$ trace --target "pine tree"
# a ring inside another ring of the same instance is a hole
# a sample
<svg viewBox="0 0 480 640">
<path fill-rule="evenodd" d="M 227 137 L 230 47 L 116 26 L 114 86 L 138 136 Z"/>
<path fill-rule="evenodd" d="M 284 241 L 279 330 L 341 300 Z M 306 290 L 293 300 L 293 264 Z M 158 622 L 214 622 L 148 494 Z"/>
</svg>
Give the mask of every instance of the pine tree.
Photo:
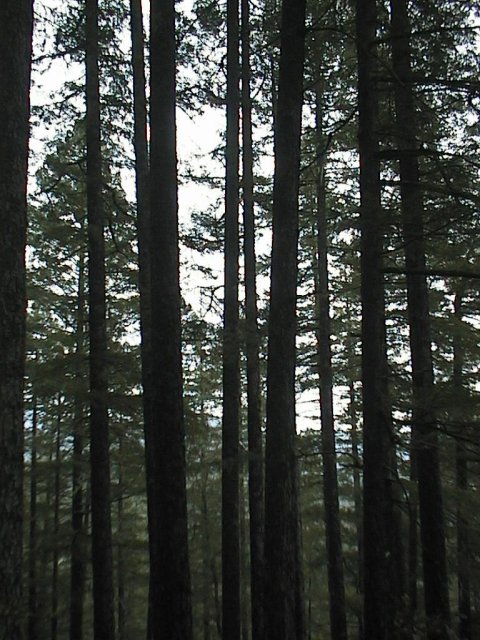
<svg viewBox="0 0 480 640">
<path fill-rule="evenodd" d="M 240 561 L 239 444 L 240 396 L 238 319 L 239 315 L 238 293 L 239 283 L 238 265 L 239 257 L 239 125 L 239 0 L 227 0 L 227 54 L 226 133 L 225 230 L 224 332 L 223 341 L 223 385 L 222 455 L 222 637 L 226 640 L 239 640 L 241 624 L 240 613 Z"/>
<path fill-rule="evenodd" d="M 424 208 L 419 180 L 418 153 L 418 137 L 411 79 L 410 27 L 406 1 L 402 0 L 391 0 L 391 20 L 393 69 L 396 78 L 395 91 L 396 123 L 399 153 L 401 203 L 404 235 L 413 387 L 413 409 L 412 422 L 415 469 L 418 479 L 419 512 L 422 549 L 425 604 L 428 637 L 433 639 L 446 637 L 449 620 L 449 607 L 441 481 L 438 454 L 438 440 L 433 402 L 434 379 L 431 349 L 429 304 L 426 271 L 424 224 Z"/>
<path fill-rule="evenodd" d="M 26 300 L 25 285 L 26 199 L 27 163 L 29 132 L 29 98 L 33 10 L 33 0 L 7 1 L 0 6 L 0 116 L 5 128 L 0 137 L 0 227 L 1 231 L 0 264 L 0 400 L 0 546 L 0 637 L 5 640 L 16 640 L 22 637 L 22 597 L 23 459 L 23 399 L 25 348 L 25 318 Z"/>
<path fill-rule="evenodd" d="M 267 417 L 265 478 L 265 558 L 266 562 L 265 603 L 265 621 L 266 637 L 270 640 L 301 640 L 304 636 L 302 571 L 301 572 L 297 474 L 295 447 L 296 430 L 295 417 L 295 355 L 299 173 L 305 32 L 305 2 L 301 0 L 284 0 L 282 4 L 280 73 L 278 99 L 275 123 L 275 168 L 273 202 L 273 228 L 267 383 Z"/>
<path fill-rule="evenodd" d="M 113 576 L 110 483 L 110 452 L 107 394 L 107 373 L 106 369 L 107 347 L 106 324 L 104 218 L 102 191 L 103 186 L 100 118 L 98 32 L 98 0 L 86 0 L 86 86 L 87 114 L 86 118 L 88 246 L 88 295 L 90 406 L 90 450 L 91 472 L 93 597 L 94 601 L 94 640 L 115 640 Z"/>
<path fill-rule="evenodd" d="M 242 82 L 241 103 L 242 125 L 242 169 L 245 278 L 245 307 L 247 375 L 247 394 L 248 468 L 248 493 L 249 497 L 251 610 L 252 640 L 259 640 L 263 638 L 264 628 L 264 606 L 263 602 L 264 580 L 264 511 L 263 444 L 261 411 L 260 351 L 260 341 L 257 321 L 258 315 L 256 276 L 257 272 L 255 242 L 254 175 L 254 167 L 251 87 L 250 0 L 241 0 L 241 76 Z"/>
<path fill-rule="evenodd" d="M 189 640 L 192 636 L 192 620 L 187 529 L 186 486 L 180 308 L 177 182 L 176 127 L 175 121 L 176 89 L 175 7 L 173 0 L 152 0 L 150 17 L 151 25 L 151 98 L 150 117 L 151 129 L 150 180 L 151 234 L 152 374 L 155 386 L 152 392 L 152 405 L 154 438 L 153 447 L 157 501 L 148 511 L 159 531 L 157 548 L 152 550 L 150 561 L 152 597 L 151 633 L 154 640 L 167 637 L 173 640 Z"/>
</svg>

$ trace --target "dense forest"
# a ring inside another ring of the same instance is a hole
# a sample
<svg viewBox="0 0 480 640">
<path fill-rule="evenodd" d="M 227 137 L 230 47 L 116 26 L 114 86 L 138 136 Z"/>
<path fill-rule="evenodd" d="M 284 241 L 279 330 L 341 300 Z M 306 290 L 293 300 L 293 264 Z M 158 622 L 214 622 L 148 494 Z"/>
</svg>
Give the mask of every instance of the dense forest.
<svg viewBox="0 0 480 640">
<path fill-rule="evenodd" d="M 480 637 L 480 259 L 478 239 L 480 228 L 480 9 L 475 1 L 449 0 L 0 0 L 0 640 L 473 640 Z"/>
</svg>

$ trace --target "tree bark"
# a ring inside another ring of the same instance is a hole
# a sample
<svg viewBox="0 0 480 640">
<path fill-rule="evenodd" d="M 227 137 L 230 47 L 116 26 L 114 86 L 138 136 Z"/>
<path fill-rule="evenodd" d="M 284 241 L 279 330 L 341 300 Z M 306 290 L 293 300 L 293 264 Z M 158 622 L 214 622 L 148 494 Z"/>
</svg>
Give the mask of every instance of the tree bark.
<svg viewBox="0 0 480 640">
<path fill-rule="evenodd" d="M 51 598 L 51 613 L 50 617 L 51 623 L 51 640 L 57 640 L 58 630 L 58 601 L 59 597 L 58 590 L 59 558 L 59 539 L 60 517 L 60 494 L 61 472 L 61 451 L 60 447 L 61 425 L 61 398 L 59 393 L 57 401 L 57 412 L 58 410 L 55 438 L 55 452 L 54 467 L 55 471 L 54 480 L 53 524 L 53 550 L 52 559 Z"/>
<path fill-rule="evenodd" d="M 151 0 L 151 39 L 150 43 L 151 61 L 151 145 L 150 168 L 151 258 L 152 330 L 152 424 L 155 465 L 154 472 L 157 502 L 153 513 L 159 533 L 155 548 L 151 549 L 151 628 L 153 640 L 188 640 L 192 638 L 192 617 L 187 522 L 185 448 L 181 343 L 181 301 L 179 281 L 179 256 L 177 196 L 176 117 L 176 87 L 175 0 Z"/>
<path fill-rule="evenodd" d="M 299 640 L 304 638 L 304 620 L 302 599 L 297 469 L 295 446 L 296 433 L 295 416 L 295 352 L 299 173 L 305 32 L 305 0 L 284 0 L 282 6 L 279 87 L 274 137 L 275 153 L 275 167 L 273 201 L 273 231 L 267 380 L 267 414 L 265 504 L 265 611 L 266 639 L 271 640 Z"/>
<path fill-rule="evenodd" d="M 30 473 L 30 511 L 29 544 L 28 577 L 28 640 L 37 640 L 38 636 L 38 612 L 37 589 L 37 553 L 38 549 L 37 528 L 37 418 L 38 414 L 37 407 L 37 400 L 33 396 L 32 423 L 31 460 Z"/>
<path fill-rule="evenodd" d="M 138 262 L 139 268 L 140 317 L 143 407 L 146 464 L 147 507 L 148 511 L 150 555 L 154 554 L 154 550 L 158 545 L 159 533 L 158 529 L 159 521 L 153 512 L 158 502 L 156 498 L 154 442 L 155 438 L 151 404 L 153 383 L 152 375 L 151 330 L 151 290 L 150 271 L 151 267 L 150 248 L 150 227 L 149 168 L 147 130 L 147 108 L 144 45 L 143 17 L 141 0 L 130 0 L 133 86 L 134 120 L 134 138 L 137 220 Z M 149 594 L 148 616 L 151 623 L 151 598 Z M 148 592 L 152 591 L 151 584 Z"/>
<path fill-rule="evenodd" d="M 84 285 L 85 271 L 83 254 L 80 255 L 79 268 L 77 308 L 76 343 L 75 351 L 77 364 L 76 376 L 76 389 L 74 403 L 73 428 L 72 513 L 71 564 L 70 571 L 70 613 L 69 628 L 70 640 L 83 640 L 83 614 L 85 595 L 86 561 L 86 554 L 85 545 L 87 534 L 85 530 L 85 500 L 84 445 L 85 441 L 84 426 L 84 407 L 79 389 L 83 378 L 82 361 L 84 354 L 85 318 L 85 296 Z"/>
<path fill-rule="evenodd" d="M 250 55 L 250 0 L 241 1 L 242 82 L 242 101 L 243 203 L 245 275 L 246 352 L 247 362 L 247 393 L 248 473 L 250 559 L 250 578 L 252 633 L 252 640 L 263 640 L 264 634 L 263 588 L 264 576 L 264 491 L 262 429 L 260 387 L 260 368 L 259 355 L 260 345 L 257 321 L 258 314 L 257 307 L 255 236 L 253 155 L 252 130 L 252 105 L 250 87 L 251 70 Z"/>
<path fill-rule="evenodd" d="M 107 348 L 106 325 L 104 221 L 102 194 L 102 156 L 101 151 L 98 43 L 98 0 L 86 0 L 86 90 L 87 112 L 87 170 L 88 272 L 89 333 L 90 345 L 89 363 L 90 375 L 90 453 L 91 477 L 92 545 L 94 620 L 94 640 L 113 640 L 115 636 L 111 517 L 109 431 L 107 401 L 107 373 L 106 368 Z"/>
<path fill-rule="evenodd" d="M 457 505 L 457 574 L 458 596 L 458 635 L 460 640 L 472 640 L 472 620 L 470 564 L 472 560 L 470 545 L 470 531 L 469 520 L 466 510 L 463 506 L 463 496 L 468 490 L 468 465 L 465 444 L 458 438 L 455 445 L 456 453 L 456 484 L 459 495 Z M 461 405 L 461 400 L 464 396 L 465 392 L 463 384 L 464 353 L 457 327 L 454 337 L 453 385 L 455 392 L 455 401 Z M 462 293 L 459 289 L 455 294 L 454 305 L 455 317 L 458 323 L 462 323 Z M 457 410 L 453 412 L 457 414 L 459 436 L 462 429 L 460 417 Z"/>
<path fill-rule="evenodd" d="M 126 628 L 127 616 L 125 571 L 126 567 L 124 553 L 124 529 L 123 525 L 124 517 L 123 490 L 124 491 L 123 469 L 122 465 L 123 453 L 122 439 L 120 436 L 119 443 L 118 476 L 117 521 L 117 586 L 118 630 L 118 640 L 126 640 Z"/>
<path fill-rule="evenodd" d="M 391 0 L 391 20 L 393 69 L 396 77 L 395 92 L 396 125 L 399 150 L 409 153 L 399 153 L 401 202 L 407 276 L 407 290 L 413 387 L 412 429 L 416 432 L 414 437 L 416 470 L 418 478 L 418 488 L 421 544 L 422 548 L 425 609 L 427 620 L 427 635 L 430 640 L 444 638 L 448 635 L 449 617 L 448 578 L 447 574 L 442 493 L 438 455 L 438 441 L 435 411 L 433 405 L 434 379 L 431 349 L 428 285 L 425 273 L 426 268 L 423 203 L 419 180 L 418 156 L 413 152 L 418 149 L 416 114 L 411 79 L 410 25 L 405 0 Z"/>
<path fill-rule="evenodd" d="M 364 570 L 363 552 L 364 546 L 363 538 L 362 497 L 362 491 L 360 474 L 361 460 L 359 453 L 359 448 L 357 424 L 357 417 L 356 396 L 353 378 L 351 377 L 349 384 L 349 414 L 351 430 L 351 450 L 353 461 L 353 484 L 354 504 L 355 522 L 357 546 L 357 570 L 358 570 L 356 587 L 357 593 L 363 596 L 364 592 L 364 578 L 363 574 Z M 364 636 L 363 627 L 363 611 L 361 606 L 357 614 L 358 624 L 358 636 L 359 640 L 363 640 Z"/>
<path fill-rule="evenodd" d="M 379 158 L 378 151 L 378 98 L 374 82 L 376 66 L 376 0 L 356 0 L 356 32 L 357 40 L 360 178 L 361 276 L 362 322 L 362 367 L 364 470 L 363 476 L 364 578 L 364 635 L 370 640 L 385 640 L 389 635 L 392 623 L 393 589 L 388 575 L 390 547 L 387 514 L 391 511 L 389 503 L 391 498 L 388 488 L 391 480 L 391 415 L 387 387 L 387 368 L 385 343 L 384 296 L 382 265 L 383 240 Z"/>
<path fill-rule="evenodd" d="M 239 192 L 239 108 L 240 104 L 239 87 L 239 0 L 227 0 L 227 60 L 226 133 L 225 230 L 225 267 L 223 349 L 223 410 L 222 433 L 222 636 L 224 640 L 239 640 L 241 624 L 240 605 L 239 478 L 239 411 L 240 397 L 238 320 L 239 244 L 238 208 Z"/>
<path fill-rule="evenodd" d="M 346 640 L 347 634 L 343 561 L 339 507 L 334 414 L 333 409 L 333 376 L 332 365 L 328 259 L 327 210 L 325 176 L 326 152 L 323 136 L 323 111 L 321 86 L 316 87 L 317 175 L 317 266 L 316 287 L 316 328 L 318 367 L 320 391 L 321 425 L 324 511 L 327 557 L 329 597 L 330 630 L 332 640 Z"/>
<path fill-rule="evenodd" d="M 21 637 L 22 612 L 23 453 L 23 399 L 25 356 L 25 320 L 26 306 L 25 273 L 26 219 L 26 190 L 29 125 L 29 97 L 33 11 L 33 0 L 4 0 L 0 6 L 0 119 L 4 124 L 0 138 L 0 251 L 0 324 L 0 639 L 5 640 L 16 640 Z"/>
</svg>

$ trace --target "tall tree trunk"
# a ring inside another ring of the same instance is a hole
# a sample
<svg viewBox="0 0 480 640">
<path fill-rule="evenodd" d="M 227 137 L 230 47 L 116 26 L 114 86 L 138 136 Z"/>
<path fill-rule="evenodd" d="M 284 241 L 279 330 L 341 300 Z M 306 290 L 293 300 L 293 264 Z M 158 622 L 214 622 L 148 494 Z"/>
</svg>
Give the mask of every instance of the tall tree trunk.
<svg viewBox="0 0 480 640">
<path fill-rule="evenodd" d="M 16 640 L 21 637 L 22 610 L 23 448 L 23 398 L 25 355 L 25 313 L 26 305 L 25 276 L 26 216 L 26 192 L 29 122 L 29 97 L 33 11 L 33 0 L 4 0 L 0 6 L 0 121 L 6 124 L 0 137 L 0 307 L 2 311 L 0 315 L 0 589 L 0 639 L 5 640 Z"/>
<path fill-rule="evenodd" d="M 418 477 L 418 489 L 425 603 L 428 638 L 432 640 L 448 636 L 449 616 L 448 579 L 447 575 L 442 494 L 438 454 L 438 441 L 435 411 L 433 405 L 434 377 L 431 350 L 428 286 L 425 271 L 426 264 L 423 219 L 423 201 L 419 183 L 417 126 L 411 75 L 410 29 L 406 0 L 391 0 L 392 60 L 396 78 L 395 91 L 396 124 L 399 150 L 401 203 L 407 276 L 408 315 L 409 320 L 413 386 L 412 428 L 415 432 L 414 443 L 416 447 L 416 469 Z"/>
<path fill-rule="evenodd" d="M 348 391 L 349 398 L 348 413 L 350 424 L 351 449 L 353 469 L 352 469 L 355 522 L 357 546 L 357 593 L 364 595 L 363 560 L 363 514 L 362 495 L 361 476 L 362 460 L 359 443 L 358 423 L 359 413 L 354 378 L 354 373 L 356 368 L 355 359 L 355 350 L 352 331 L 349 329 L 347 339 L 347 348 L 348 368 L 350 372 L 349 378 Z M 363 612 L 361 606 L 358 613 L 359 631 L 359 639 L 363 640 Z M 346 313 L 347 317 L 352 317 L 352 311 L 347 299 L 346 308 Z"/>
<path fill-rule="evenodd" d="M 359 451 L 359 441 L 357 427 L 357 408 L 355 388 L 352 377 L 349 382 L 349 414 L 351 430 L 351 450 L 353 461 L 353 484 L 354 504 L 355 522 L 357 546 L 357 581 L 356 583 L 357 593 L 363 596 L 364 592 L 364 579 L 363 572 L 364 568 L 363 555 L 364 542 L 363 539 L 362 494 L 360 471 L 361 465 L 361 461 Z M 357 614 L 358 624 L 358 636 L 359 640 L 363 640 L 364 636 L 363 627 L 363 610 L 360 606 Z"/>
<path fill-rule="evenodd" d="M 347 634 L 343 561 L 339 507 L 335 433 L 333 406 L 333 383 L 328 262 L 327 211 L 325 177 L 326 149 L 323 134 L 323 111 L 321 86 L 316 87 L 317 174 L 317 259 L 316 294 L 316 331 L 320 393 L 323 477 L 324 513 L 325 523 L 328 575 L 330 626 L 332 640 L 346 640 Z"/>
<path fill-rule="evenodd" d="M 376 65 L 376 0 L 356 0 L 356 25 L 358 68 L 358 97 L 359 119 L 361 262 L 362 336 L 363 441 L 364 447 L 363 501 L 364 550 L 364 635 L 370 640 L 385 640 L 389 635 L 391 622 L 392 592 L 388 570 L 389 538 L 386 519 L 390 498 L 387 486 L 390 477 L 391 451 L 391 418 L 387 387 L 387 368 L 385 348 L 384 294 L 382 268 L 383 237 L 377 126 L 378 98 L 374 84 Z"/>
<path fill-rule="evenodd" d="M 83 377 L 82 361 L 84 353 L 85 314 L 85 287 L 84 283 L 85 275 L 84 257 L 82 252 L 80 257 L 77 301 L 76 338 L 75 354 L 76 358 L 76 389 L 74 403 L 73 428 L 72 513 L 71 563 L 70 572 L 70 607 L 69 636 L 70 640 L 83 640 L 83 614 L 85 594 L 86 562 L 86 554 L 85 543 L 87 536 L 84 523 L 85 517 L 85 499 L 84 444 L 85 440 L 84 427 L 84 405 L 80 393 Z"/>
<path fill-rule="evenodd" d="M 213 595 L 215 612 L 215 623 L 218 637 L 221 637 L 222 633 L 221 616 L 221 608 L 219 600 L 219 594 L 218 581 L 215 558 L 212 552 L 210 536 L 210 521 L 208 508 L 207 495 L 208 468 L 205 473 L 202 486 L 201 501 L 201 510 L 203 530 L 203 540 L 204 544 L 203 551 L 205 566 L 205 586 L 206 592 L 212 585 L 213 591 Z"/>
<path fill-rule="evenodd" d="M 124 515 L 123 492 L 123 470 L 122 466 L 123 452 L 122 440 L 120 435 L 119 444 L 118 482 L 117 517 L 117 596 L 118 618 L 118 640 L 126 640 L 126 592 L 124 547 L 124 532 L 123 521 Z"/>
<path fill-rule="evenodd" d="M 201 459 L 201 466 L 205 468 L 205 472 L 202 474 L 201 497 L 201 523 L 203 530 L 201 537 L 202 543 L 202 618 L 203 640 L 211 640 L 211 589 L 210 570 L 211 554 L 209 528 L 209 523 L 207 497 L 206 493 L 208 477 L 208 470 L 202 456 Z"/>
<path fill-rule="evenodd" d="M 264 498 L 262 428 L 260 390 L 260 368 L 259 355 L 260 345 L 257 321 L 256 256 L 255 251 L 254 184 L 252 129 L 252 105 L 250 89 L 251 68 L 250 59 L 250 0 L 241 1 L 242 82 L 242 101 L 243 201 L 245 277 L 246 350 L 247 362 L 247 392 L 248 414 L 247 418 L 248 440 L 248 475 L 250 558 L 250 580 L 252 631 L 252 640 L 263 640 L 264 628 L 263 595 L 264 553 Z"/>
<path fill-rule="evenodd" d="M 239 85 L 239 0 L 227 0 L 227 54 L 226 137 L 225 228 L 225 268 L 223 351 L 223 410 L 222 433 L 222 633 L 223 640 L 239 640 L 241 624 L 240 608 L 240 542 L 239 519 L 239 414 L 240 395 L 238 319 L 239 313 L 238 299 L 239 265 L 239 207 L 239 108 L 240 104 Z"/>
<path fill-rule="evenodd" d="M 32 423 L 31 458 L 30 473 L 30 511 L 29 544 L 28 575 L 28 640 L 37 640 L 38 636 L 38 613 L 37 590 L 37 554 L 38 550 L 37 527 L 37 419 L 38 415 L 37 408 L 37 400 L 33 396 Z"/>
<path fill-rule="evenodd" d="M 86 85 L 87 107 L 87 194 L 88 226 L 88 285 L 90 353 L 89 357 L 90 379 L 90 453 L 91 475 L 92 543 L 94 622 L 94 640 L 113 640 L 115 635 L 111 519 L 109 432 L 107 401 L 107 381 L 106 360 L 107 356 L 105 278 L 104 216 L 102 196 L 102 169 L 98 56 L 98 0 L 86 0 Z"/>
<path fill-rule="evenodd" d="M 53 523 L 53 543 L 52 566 L 52 574 L 51 585 L 52 589 L 51 598 L 51 614 L 50 618 L 51 622 L 51 640 L 57 640 L 58 630 L 58 602 L 59 598 L 58 589 L 59 553 L 60 506 L 61 456 L 60 446 L 61 442 L 60 438 L 61 434 L 61 398 L 59 394 L 57 401 L 57 412 L 58 410 L 55 440 L 55 452 L 54 467 L 55 471 L 54 482 Z"/>
<path fill-rule="evenodd" d="M 248 598 L 247 594 L 248 590 L 248 558 L 246 552 L 247 537 L 246 516 L 246 507 L 243 465 L 241 465 L 240 472 L 240 582 L 241 604 L 241 640 L 249 640 L 250 634 L 250 611 Z"/>
<path fill-rule="evenodd" d="M 456 442 L 456 485 L 459 493 L 457 505 L 457 558 L 458 612 L 459 617 L 458 626 L 458 632 L 459 640 L 472 640 L 472 619 L 470 565 L 472 560 L 470 546 L 470 534 L 468 517 L 463 502 L 463 495 L 468 491 L 468 465 L 465 444 L 459 436 Z M 460 407 L 465 393 L 463 385 L 463 377 L 464 355 L 459 332 L 459 327 L 462 321 L 462 293 L 459 289 L 455 295 L 454 304 L 455 317 L 458 323 L 457 329 L 454 335 L 453 383 L 455 394 L 455 401 Z M 461 417 L 457 413 L 458 424 L 457 428 L 460 437 L 462 433 Z"/>
<path fill-rule="evenodd" d="M 148 119 L 147 108 L 144 45 L 143 17 L 141 0 L 130 0 L 133 85 L 135 171 L 136 182 L 137 226 L 139 276 L 141 348 L 144 428 L 145 443 L 147 500 L 149 531 L 149 548 L 152 557 L 158 545 L 159 533 L 158 529 L 159 521 L 154 512 L 154 507 L 157 503 L 155 488 L 154 426 L 152 418 L 152 380 L 151 330 L 150 231 L 149 165 L 148 158 L 147 123 Z M 151 625 L 151 597 L 152 587 L 150 583 L 148 611 L 149 629 Z"/>
<path fill-rule="evenodd" d="M 301 572 L 297 469 L 295 445 L 296 434 L 295 413 L 295 354 L 299 175 L 305 29 L 305 0 L 283 0 L 282 6 L 279 90 L 275 123 L 275 168 L 273 198 L 273 232 L 267 381 L 267 414 L 265 502 L 265 637 L 269 640 L 301 640 L 304 636 L 303 604 L 301 600 Z"/>
<path fill-rule="evenodd" d="M 152 604 L 151 627 L 153 639 L 189 640 L 192 636 L 192 616 L 187 524 L 185 447 L 181 345 L 181 301 L 179 281 L 179 255 L 177 198 L 176 118 L 176 79 L 175 0 L 151 0 L 150 20 L 151 24 L 151 146 L 150 167 L 152 179 L 150 183 L 151 231 L 152 359 L 152 373 L 154 388 L 152 392 L 152 430 L 154 434 L 154 470 L 156 503 L 153 514 L 159 534 L 151 554 L 151 574 Z"/>
<path fill-rule="evenodd" d="M 410 453 L 410 479 L 412 486 L 409 491 L 408 500 L 409 501 L 408 508 L 409 528 L 408 541 L 408 597 L 409 617 L 410 625 L 413 628 L 418 607 L 418 590 L 417 586 L 418 572 L 418 493 L 417 484 L 418 480 L 416 466 L 416 447 L 413 441 L 413 432 L 411 436 Z"/>
</svg>

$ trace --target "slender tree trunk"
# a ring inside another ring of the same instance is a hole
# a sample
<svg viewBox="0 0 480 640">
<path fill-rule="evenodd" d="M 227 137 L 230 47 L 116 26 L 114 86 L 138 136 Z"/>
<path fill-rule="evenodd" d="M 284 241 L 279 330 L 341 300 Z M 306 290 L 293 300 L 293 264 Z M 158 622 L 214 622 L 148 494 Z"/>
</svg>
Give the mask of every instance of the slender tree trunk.
<svg viewBox="0 0 480 640">
<path fill-rule="evenodd" d="M 389 595 L 391 591 L 387 571 L 387 561 L 389 549 L 386 517 L 388 504 L 387 479 L 389 475 L 390 449 L 390 409 L 386 389 L 387 372 L 385 358 L 384 296 L 382 269 L 382 230 L 377 120 L 378 100 L 374 85 L 374 77 L 376 62 L 376 0 L 356 0 L 356 28 L 357 36 L 360 177 L 361 204 L 360 209 L 361 245 L 362 349 L 363 428 L 364 460 L 363 488 L 364 566 L 364 635 L 369 640 L 386 640 L 389 632 L 391 599 Z"/>
<path fill-rule="evenodd" d="M 265 501 L 265 579 L 265 637 L 269 640 L 301 640 L 304 636 L 304 623 L 301 582 L 300 537 L 299 529 L 297 468 L 295 446 L 296 433 L 295 416 L 295 354 L 299 175 L 305 29 L 305 0 L 284 0 L 282 4 L 280 69 L 278 101 L 275 125 L 275 167 L 273 201 L 273 232 L 267 382 L 267 419 Z"/>
<path fill-rule="evenodd" d="M 408 499 L 409 501 L 408 509 L 409 527 L 408 550 L 408 595 L 409 617 L 412 629 L 413 627 L 418 607 L 418 590 L 417 586 L 418 570 L 418 495 L 417 484 L 418 480 L 416 466 L 416 447 L 412 442 L 410 446 L 410 479 L 413 486 L 410 490 Z"/>
<path fill-rule="evenodd" d="M 433 401 L 434 381 L 431 346 L 428 292 L 428 286 L 425 273 L 425 244 L 423 222 L 423 204 L 419 181 L 416 115 L 411 80 L 410 28 L 406 0 L 391 0 L 391 19 L 393 68 L 396 76 L 395 93 L 396 123 L 399 149 L 401 202 L 407 275 L 407 289 L 414 404 L 412 418 L 412 428 L 416 433 L 414 440 L 416 448 L 416 469 L 418 477 L 418 487 L 421 541 L 422 547 L 425 608 L 427 619 L 427 635 L 430 640 L 444 638 L 448 636 L 449 616 L 448 579 L 447 575 L 442 494 L 438 454 L 438 441 Z"/>
<path fill-rule="evenodd" d="M 37 640 L 38 636 L 38 613 L 37 590 L 37 553 L 38 549 L 37 530 L 37 415 L 37 400 L 33 396 L 32 425 L 31 460 L 30 475 L 30 517 L 29 540 L 28 587 L 28 640 Z"/>
<path fill-rule="evenodd" d="M 151 67 L 151 146 L 150 167 L 152 179 L 150 184 L 151 240 L 152 352 L 152 375 L 154 387 L 152 391 L 152 426 L 155 463 L 154 469 L 156 504 L 153 514 L 159 534 L 151 554 L 151 627 L 153 640 L 189 640 L 192 636 L 192 616 L 187 524 L 185 446 L 181 344 L 181 301 L 179 281 L 179 258 L 177 192 L 176 123 L 175 117 L 176 88 L 175 0 L 151 0 L 151 40 L 150 45 Z"/>
<path fill-rule="evenodd" d="M 212 586 L 215 611 L 215 622 L 218 636 L 221 637 L 222 633 L 221 616 L 221 609 L 219 599 L 218 579 L 216 570 L 215 559 L 212 553 L 210 535 L 210 522 L 207 498 L 207 490 L 208 472 L 206 472 L 202 489 L 201 506 L 201 510 L 203 525 L 204 551 L 205 571 L 208 572 L 208 579 L 206 572 L 205 578 L 209 586 Z"/>
<path fill-rule="evenodd" d="M 317 86 L 316 97 L 317 163 L 317 251 L 316 306 L 317 319 L 316 328 L 318 364 L 320 393 L 323 477 L 324 515 L 325 520 L 328 575 L 331 640 L 346 640 L 347 636 L 343 563 L 339 506 L 334 416 L 333 411 L 333 383 L 329 289 L 326 187 L 324 173 L 326 157 L 323 135 L 323 113 L 321 88 Z"/>
<path fill-rule="evenodd" d="M 252 640 L 263 640 L 264 628 L 263 596 L 264 564 L 264 498 L 262 428 L 260 390 L 260 370 L 259 355 L 260 345 L 257 321 L 256 257 L 255 250 L 254 185 L 252 130 L 252 109 L 250 89 L 251 68 L 250 63 L 250 0 L 242 0 L 241 5 L 242 77 L 242 129 L 243 151 L 243 201 L 245 273 L 246 341 L 247 368 L 248 438 L 248 476 L 250 543 L 250 578 L 252 629 Z"/>
<path fill-rule="evenodd" d="M 51 640 L 57 640 L 58 630 L 58 602 L 59 598 L 58 587 L 59 557 L 59 539 L 60 517 L 61 452 L 60 448 L 61 440 L 61 399 L 59 394 L 57 408 L 58 412 L 55 439 L 55 452 L 54 467 L 55 471 L 54 484 L 53 525 L 53 537 L 52 576 L 51 583 L 52 587 L 51 600 Z"/>
<path fill-rule="evenodd" d="M 142 369 L 143 405 L 146 465 L 146 475 L 150 554 L 153 558 L 154 551 L 158 546 L 159 533 L 158 529 L 159 521 L 154 512 L 155 505 L 158 503 L 155 492 L 155 481 L 154 430 L 151 404 L 153 381 L 152 377 L 151 332 L 150 231 L 149 165 L 148 158 L 147 123 L 148 119 L 147 108 L 144 45 L 143 14 L 141 0 L 130 0 L 134 117 L 134 136 L 137 218 L 140 308 L 141 353 Z M 151 595 L 152 587 L 150 583 L 148 612 L 149 626 L 151 626 Z"/>
<path fill-rule="evenodd" d="M 363 596 L 364 592 L 364 580 L 363 571 L 364 567 L 363 554 L 364 543 L 363 540 L 362 493 L 360 472 L 361 464 L 359 449 L 357 426 L 357 419 L 356 394 L 353 379 L 349 380 L 349 413 L 351 429 L 351 449 L 353 461 L 353 481 L 354 503 L 355 520 L 357 547 L 357 592 Z M 363 611 L 361 607 L 358 616 L 358 636 L 359 640 L 363 640 L 364 636 L 363 627 Z"/>
<path fill-rule="evenodd" d="M 209 523 L 207 497 L 206 493 L 208 477 L 208 467 L 202 477 L 201 502 L 201 511 L 203 532 L 201 537 L 202 541 L 202 618 L 203 640 L 211 640 L 211 599 L 210 592 L 211 586 L 210 573 L 211 551 L 210 546 Z M 205 464 L 202 455 L 201 462 L 203 467 Z"/>
<path fill-rule="evenodd" d="M 84 282 L 85 276 L 84 257 L 81 253 L 79 265 L 79 272 L 77 306 L 76 346 L 75 351 L 77 363 L 76 378 L 76 389 L 74 403 L 73 430 L 72 513 L 71 563 L 70 574 L 70 615 L 69 628 L 70 640 L 83 640 L 83 614 L 85 594 L 86 562 L 86 553 L 85 544 L 87 536 L 84 525 L 85 480 L 84 463 L 84 443 L 85 439 L 84 428 L 84 405 L 80 393 L 83 377 L 82 361 L 84 354 L 85 311 L 85 287 Z"/>
<path fill-rule="evenodd" d="M 225 222 L 225 268 L 223 354 L 223 410 L 222 433 L 222 634 L 223 640 L 239 640 L 241 624 L 240 613 L 240 545 L 239 516 L 239 409 L 240 397 L 238 321 L 239 245 L 238 205 L 239 195 L 239 66 L 239 0 L 227 0 L 227 48 L 226 143 Z"/>
<path fill-rule="evenodd" d="M 90 452 L 91 474 L 92 542 L 94 621 L 94 640 L 113 640 L 115 635 L 111 520 L 109 431 L 107 401 L 107 373 L 106 369 L 107 347 L 106 324 L 104 221 L 102 194 L 102 163 L 100 133 L 100 111 L 98 57 L 98 0 L 86 0 L 86 82 L 87 104 L 87 198 L 88 220 L 88 288 L 90 353 L 89 357 L 90 377 Z"/>
<path fill-rule="evenodd" d="M 244 478 L 243 468 L 241 465 L 240 474 L 240 581 L 241 603 L 241 636 L 242 640 L 249 640 L 250 634 L 250 621 L 251 617 L 249 607 L 249 603 L 247 594 L 248 590 L 248 560 L 246 552 L 247 537 L 246 514 L 246 508 Z"/>
<path fill-rule="evenodd" d="M 29 124 L 29 97 L 33 11 L 33 0 L 4 0 L 0 5 L 0 121 L 5 124 L 0 139 L 0 306 L 2 310 L 0 316 L 0 591 L 0 639 L 5 640 L 17 640 L 22 635 L 22 549 L 23 511 L 23 399 L 25 356 L 25 315 L 26 305 L 25 276 L 26 216 L 26 191 Z"/>
<path fill-rule="evenodd" d="M 124 515 L 123 492 L 123 471 L 122 466 L 123 452 L 122 441 L 120 437 L 119 444 L 118 481 L 117 523 L 117 596 L 118 618 L 118 640 L 126 640 L 126 594 L 124 544 L 124 538 L 123 521 Z"/>
<path fill-rule="evenodd" d="M 466 510 L 463 506 L 463 495 L 468 491 L 468 467 L 465 444 L 459 438 L 456 442 L 456 483 L 459 494 L 457 505 L 457 555 L 458 613 L 459 617 L 458 626 L 458 635 L 460 640 L 472 640 L 472 615 L 471 592 L 470 565 L 472 558 L 470 547 L 470 534 L 468 516 Z M 464 354 L 457 327 L 454 338 L 453 382 L 455 393 L 455 402 L 461 406 L 461 401 L 464 396 L 463 379 Z M 455 317 L 459 326 L 462 321 L 462 292 L 457 291 L 454 302 Z M 458 416 L 458 433 L 462 434 L 461 417 Z"/>
</svg>

